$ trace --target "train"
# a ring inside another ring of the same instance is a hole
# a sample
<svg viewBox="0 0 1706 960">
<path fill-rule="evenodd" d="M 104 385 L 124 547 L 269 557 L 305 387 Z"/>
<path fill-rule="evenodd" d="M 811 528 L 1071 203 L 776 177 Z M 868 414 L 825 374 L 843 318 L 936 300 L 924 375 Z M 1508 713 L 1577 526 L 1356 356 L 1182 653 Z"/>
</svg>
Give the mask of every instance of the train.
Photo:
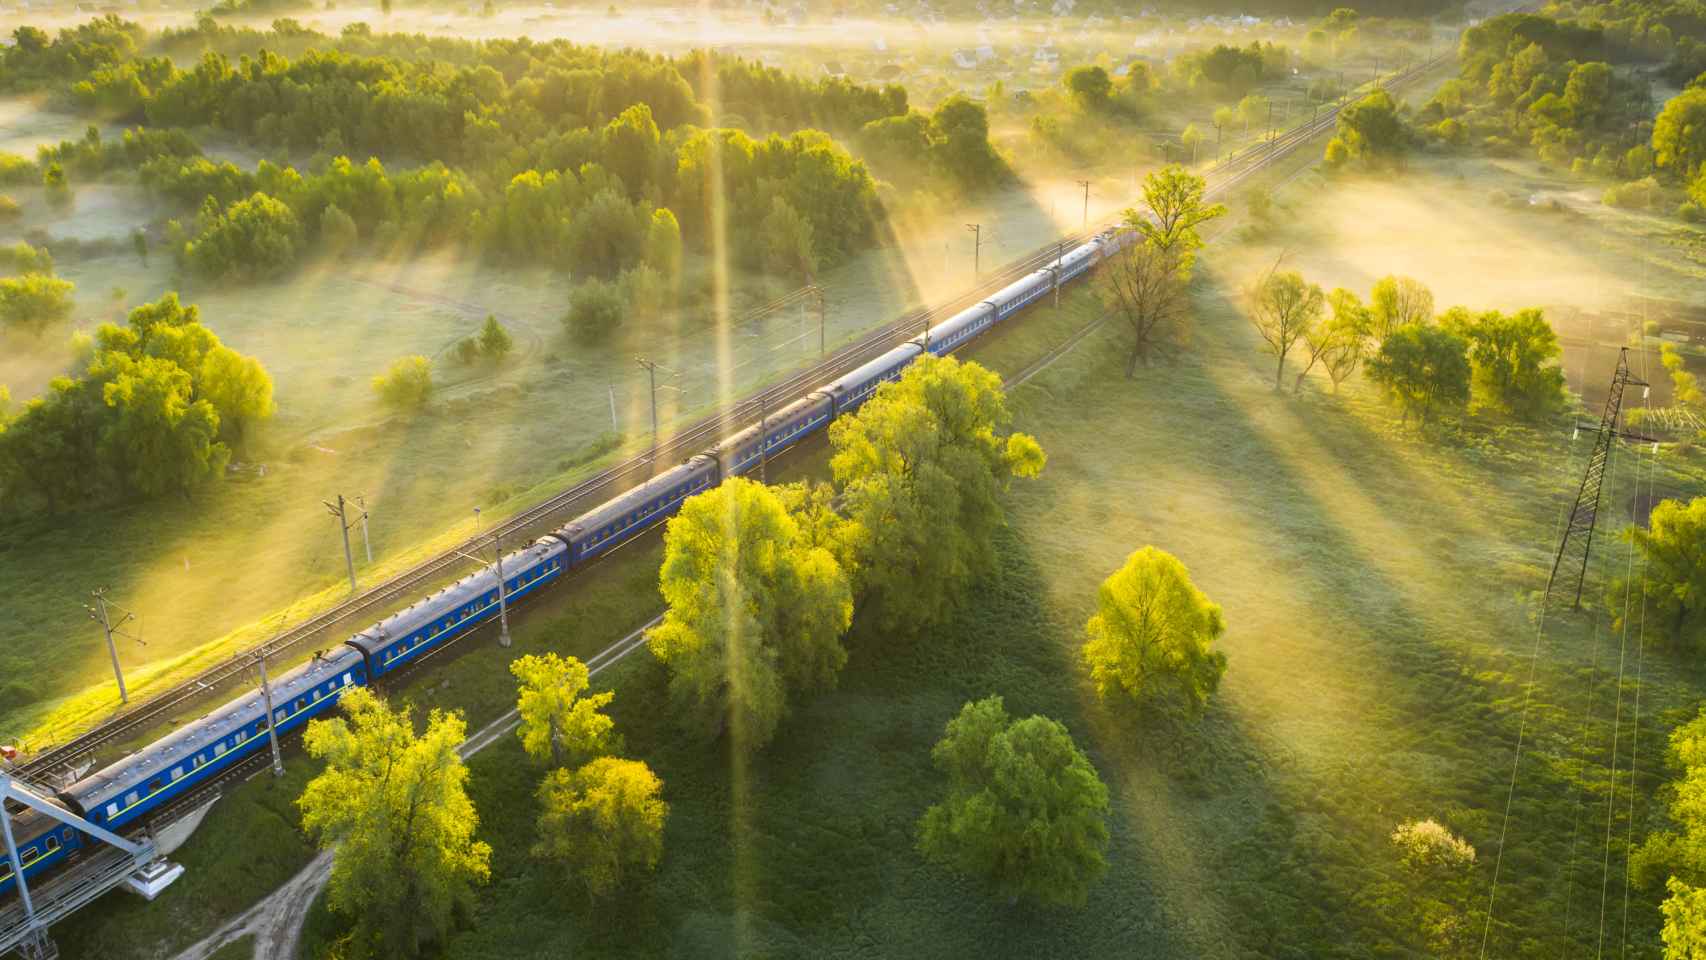
<svg viewBox="0 0 1706 960">
<path fill-rule="evenodd" d="M 672 517 L 686 499 L 791 448 L 857 408 L 921 354 L 945 355 L 1055 289 L 1084 275 L 1099 261 L 1132 241 L 1129 230 L 1112 229 L 1096 235 L 984 299 L 696 455 L 584 513 L 525 548 L 505 555 L 499 565 L 467 576 L 351 636 L 334 650 L 316 653 L 310 661 L 283 674 L 270 685 L 271 711 L 260 689 L 240 696 L 147 746 L 59 790 L 52 799 L 87 822 L 124 835 L 145 826 L 149 816 L 178 801 L 266 747 L 269 725 L 285 735 L 331 710 L 348 687 L 374 684 L 499 614 L 499 568 L 506 603 L 519 601 Z M 63 865 L 91 838 L 31 808 L 10 809 L 23 874 L 27 883 Z M 0 850 L 0 896 L 16 888 L 12 864 Z"/>
</svg>

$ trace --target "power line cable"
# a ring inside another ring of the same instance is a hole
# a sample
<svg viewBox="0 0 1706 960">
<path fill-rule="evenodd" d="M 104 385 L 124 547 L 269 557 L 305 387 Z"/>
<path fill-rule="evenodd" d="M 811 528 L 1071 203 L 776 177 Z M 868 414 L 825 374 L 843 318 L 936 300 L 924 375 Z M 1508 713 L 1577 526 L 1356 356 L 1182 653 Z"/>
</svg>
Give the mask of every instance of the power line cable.
<svg viewBox="0 0 1706 960">
<path fill-rule="evenodd" d="M 1543 641 L 1547 607 L 1547 595 L 1542 591 L 1537 599 L 1536 624 L 1531 648 L 1529 674 L 1525 687 L 1506 800 L 1502 821 L 1479 954 L 1482 960 L 1486 957 L 1491 927 L 1495 914 L 1497 890 L 1502 869 L 1502 861 L 1508 835 L 1516 785 L 1537 669 L 1539 651 Z M 1571 504 L 1567 501 L 1561 505 L 1552 540 L 1557 540 Z M 1573 432 L 1571 449 L 1565 459 L 1566 478 L 1573 475 L 1574 448 L 1573 443 L 1575 436 Z"/>
</svg>

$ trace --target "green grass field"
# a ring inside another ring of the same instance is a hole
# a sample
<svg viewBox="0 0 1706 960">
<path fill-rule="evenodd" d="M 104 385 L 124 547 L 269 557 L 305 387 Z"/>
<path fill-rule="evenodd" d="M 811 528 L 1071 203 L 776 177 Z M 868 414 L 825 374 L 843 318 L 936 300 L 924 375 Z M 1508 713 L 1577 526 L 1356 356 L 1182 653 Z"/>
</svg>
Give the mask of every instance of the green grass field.
<svg viewBox="0 0 1706 960">
<path fill-rule="evenodd" d="M 1468 921 L 1479 932 L 1536 634 L 1529 613 L 1554 549 L 1559 506 L 1573 493 L 1586 443 L 1565 432 L 1473 423 L 1420 438 L 1359 381 L 1335 398 L 1315 383 L 1300 398 L 1272 393 L 1272 369 L 1236 306 L 1235 289 L 1287 248 L 1313 281 L 1361 288 L 1382 272 L 1408 272 L 1439 287 L 1442 304 L 1529 305 L 1545 291 L 1526 279 L 1450 287 L 1452 260 L 1414 261 L 1433 236 L 1371 250 L 1366 237 L 1420 214 L 1375 185 L 1322 183 L 1309 174 L 1280 193 L 1292 224 L 1250 246 L 1210 248 L 1197 293 L 1198 337 L 1184 360 L 1121 378 L 1121 332 L 1106 326 L 1012 395 L 1019 428 L 1035 433 L 1052 458 L 1041 479 L 1015 487 L 999 573 L 950 627 L 923 638 L 880 637 L 856 626 L 839 689 L 797 708 L 773 746 L 747 765 L 683 739 L 666 716 L 661 671 L 642 653 L 606 676 L 629 751 L 657 769 L 673 807 L 660 874 L 615 905 L 587 906 L 527 856 L 538 772 L 509 741 L 474 758 L 472 786 L 495 869 L 472 926 L 445 946 L 449 958 L 666 955 L 1317 957 L 1419 956 L 1419 940 L 1389 913 L 1399 875 L 1386 837 L 1400 820 L 1433 815 L 1467 837 L 1480 853 Z M 1630 744 L 1635 636 L 1631 634 L 1615 778 L 1609 772 L 1619 640 L 1597 603 L 1605 574 L 1625 563 L 1625 545 L 1602 536 L 1588 593 L 1598 613 L 1551 622 L 1541 639 L 1488 956 L 1554 956 L 1595 946 L 1604 884 L 1606 944 L 1657 955 L 1655 897 L 1635 890 L 1624 930 L 1622 865 L 1633 746 L 1636 843 L 1652 820 L 1664 733 L 1699 701 L 1706 677 L 1686 660 L 1649 644 L 1642 661 L 1639 739 Z M 1113 796 L 1111 867 L 1082 912 L 1013 907 L 921 861 L 911 847 L 914 822 L 939 791 L 927 752 L 961 702 L 1000 692 L 1014 714 L 1043 713 L 1065 722 L 1102 772 Z M 1227 614 L 1229 670 L 1217 700 L 1199 724 L 1138 721 L 1096 703 L 1075 653 L 1099 580 L 1145 543 L 1175 552 Z M 179 856 L 191 871 L 152 908 L 118 898 L 58 934 L 69 958 L 167 956 L 285 880 L 308 856 L 290 803 L 311 771 L 298 754 L 284 783 L 261 778 L 233 792 Z M 464 708 L 473 729 L 511 705 L 510 657 L 547 647 L 586 656 L 655 614 L 658 542 L 648 537 L 521 617 L 514 651 L 498 652 L 487 632 L 395 693 L 417 704 Z M 1094 307 L 1080 290 L 1058 315 L 1043 308 L 970 354 L 1001 371 L 1017 370 L 1089 322 Z M 1657 490 L 1682 497 L 1706 492 L 1701 455 L 1668 452 L 1658 460 Z M 1424 169 L 1410 188 L 1437 191 L 1440 231 L 1484 184 Z M 1607 487 L 1606 523 L 1626 520 L 1636 457 L 1624 454 Z M 1554 221 L 1511 219 L 1509 242 L 1540 242 Z M 1588 260 L 1576 261 L 1560 298 L 1577 299 L 1594 281 Z M 1363 235 L 1336 213 L 1344 196 L 1362 197 Z M 821 446 L 788 464 L 794 474 L 820 471 Z M 337 935 L 333 918 L 312 920 L 311 947 Z M 1465 232 L 1457 255 L 1474 261 Z"/>
</svg>

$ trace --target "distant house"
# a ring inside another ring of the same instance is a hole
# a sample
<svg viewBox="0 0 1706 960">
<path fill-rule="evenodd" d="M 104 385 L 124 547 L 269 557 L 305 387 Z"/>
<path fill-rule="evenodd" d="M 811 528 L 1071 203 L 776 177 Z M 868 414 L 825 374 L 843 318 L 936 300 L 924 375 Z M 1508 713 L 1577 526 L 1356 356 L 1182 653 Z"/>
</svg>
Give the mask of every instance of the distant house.
<svg viewBox="0 0 1706 960">
<path fill-rule="evenodd" d="M 886 81 L 891 81 L 900 77 L 904 72 L 902 67 L 896 64 L 884 64 L 876 70 L 876 75 L 878 79 Z"/>
<path fill-rule="evenodd" d="M 954 63 L 959 69 L 973 69 L 978 65 L 978 61 L 975 52 L 970 50 L 960 49 L 953 51 L 951 56 Z"/>
<path fill-rule="evenodd" d="M 1069 16 L 1076 5 L 1076 0 L 1055 0 L 1050 11 L 1056 16 Z"/>
<path fill-rule="evenodd" d="M 974 53 L 976 60 L 979 64 L 992 61 L 997 57 L 993 46 L 985 44 L 975 48 Z"/>
<path fill-rule="evenodd" d="M 833 78 L 846 77 L 846 72 L 841 64 L 837 61 L 827 61 L 822 65 L 822 69 L 825 74 Z"/>
<path fill-rule="evenodd" d="M 879 52 L 886 52 L 888 48 L 885 39 L 881 37 L 876 37 L 873 42 L 873 49 Z"/>
</svg>

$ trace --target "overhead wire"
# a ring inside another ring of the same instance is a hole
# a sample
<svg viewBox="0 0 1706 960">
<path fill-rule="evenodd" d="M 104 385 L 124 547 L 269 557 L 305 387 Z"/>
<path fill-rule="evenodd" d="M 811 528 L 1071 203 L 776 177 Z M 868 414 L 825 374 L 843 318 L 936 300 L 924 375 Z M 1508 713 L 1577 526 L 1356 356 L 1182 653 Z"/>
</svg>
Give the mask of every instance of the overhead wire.
<svg viewBox="0 0 1706 960">
<path fill-rule="evenodd" d="M 1543 590 L 1539 594 L 1535 623 L 1535 630 L 1531 646 L 1529 670 L 1519 717 L 1518 733 L 1514 747 L 1512 766 L 1497 847 L 1494 871 L 1491 882 L 1479 953 L 1482 960 L 1486 957 L 1491 928 L 1496 912 L 1496 897 L 1502 870 L 1502 862 L 1509 831 L 1515 791 L 1537 672 L 1538 656 L 1544 636 L 1547 607 L 1547 593 Z M 1551 541 L 1556 543 L 1564 527 L 1571 505 L 1567 499 L 1560 506 Z M 1565 458 L 1566 478 L 1574 474 L 1576 432 L 1572 431 L 1572 445 Z"/>
<path fill-rule="evenodd" d="M 1650 559 L 1643 551 L 1641 567 L 1639 625 L 1637 632 L 1637 661 L 1630 754 L 1630 788 L 1625 840 L 1624 892 L 1619 956 L 1627 956 L 1633 841 L 1637 787 L 1637 770 L 1641 698 L 1644 670 L 1644 644 L 1647 577 Z M 1647 497 L 1645 503 L 1649 528 L 1655 502 L 1658 443 L 1653 441 L 1649 460 Z M 1643 297 L 1642 308 L 1641 349 L 1644 381 L 1650 378 L 1650 357 L 1646 345 L 1647 300 Z M 1643 398 L 1643 412 L 1650 408 L 1650 381 Z M 1636 493 L 1638 509 L 1641 505 L 1639 477 L 1637 473 Z M 1644 255 L 1642 262 L 1644 281 L 1648 262 Z"/>
</svg>

